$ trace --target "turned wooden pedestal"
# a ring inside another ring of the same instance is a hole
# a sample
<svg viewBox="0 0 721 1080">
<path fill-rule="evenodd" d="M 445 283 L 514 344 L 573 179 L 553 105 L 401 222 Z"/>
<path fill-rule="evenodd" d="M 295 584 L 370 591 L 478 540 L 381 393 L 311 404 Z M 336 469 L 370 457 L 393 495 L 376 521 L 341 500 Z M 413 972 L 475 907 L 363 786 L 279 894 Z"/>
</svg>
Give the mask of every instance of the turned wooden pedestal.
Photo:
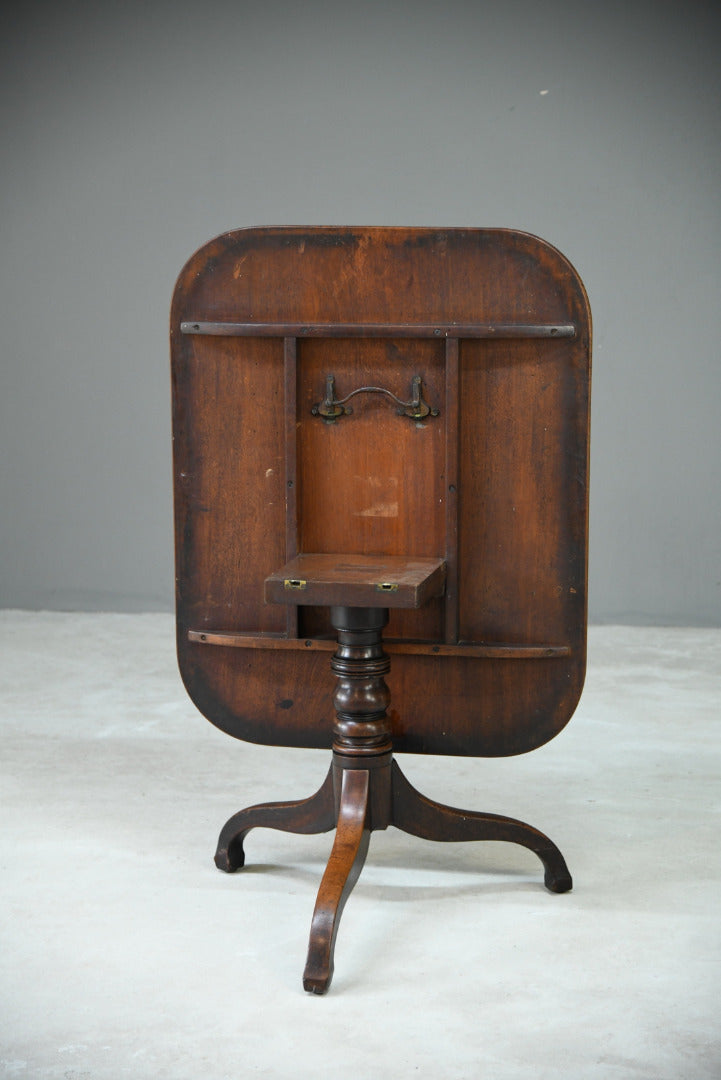
<svg viewBox="0 0 721 1080">
<path fill-rule="evenodd" d="M 364 866 L 371 832 L 392 825 L 415 836 L 440 841 L 499 840 L 521 844 L 537 854 L 545 867 L 545 887 L 556 893 L 570 890 L 573 883 L 562 854 L 549 838 L 525 823 L 501 816 L 451 808 L 424 797 L 407 780 L 393 757 L 392 737 L 386 714 L 391 699 L 385 677 L 390 670 L 390 660 L 383 650 L 382 633 L 388 621 L 387 607 L 332 606 L 329 614 L 339 642 L 329 665 L 338 680 L 332 700 L 336 710 L 332 765 L 322 787 L 311 798 L 295 802 L 268 803 L 243 810 L 231 817 L 221 832 L 215 857 L 216 866 L 229 873 L 244 866 L 243 839 L 252 828 L 263 827 L 308 834 L 337 830 L 335 840 L 316 900 L 303 983 L 305 990 L 321 995 L 328 989 L 333 975 L 335 942 L 342 909 Z M 287 574 L 300 568 L 294 563 L 269 580 L 269 592 L 281 599 L 297 596 L 300 580 L 325 597 L 327 591 L 363 596 L 367 581 L 347 581 L 357 566 L 341 581 L 312 581 Z M 415 598 L 434 580 L 442 580 L 436 563 L 416 585 Z M 402 603 L 404 595 L 389 590 L 387 594 Z M 384 585 L 398 584 L 396 580 L 377 583 Z M 282 581 L 286 596 L 277 590 Z"/>
</svg>

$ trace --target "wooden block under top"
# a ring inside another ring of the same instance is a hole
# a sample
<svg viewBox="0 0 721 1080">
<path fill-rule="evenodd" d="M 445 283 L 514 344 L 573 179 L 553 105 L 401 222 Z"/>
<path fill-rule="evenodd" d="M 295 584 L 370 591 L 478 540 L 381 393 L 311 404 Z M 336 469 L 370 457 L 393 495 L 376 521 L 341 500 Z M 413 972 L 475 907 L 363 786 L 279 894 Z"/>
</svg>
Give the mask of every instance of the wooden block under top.
<svg viewBox="0 0 721 1080">
<path fill-rule="evenodd" d="M 441 559 L 394 556 L 373 556 L 330 554 L 304 554 L 296 557 L 265 579 L 265 602 L 303 605 L 370 607 L 418 608 L 429 599 L 443 594 L 445 582 L 445 562 Z"/>
</svg>

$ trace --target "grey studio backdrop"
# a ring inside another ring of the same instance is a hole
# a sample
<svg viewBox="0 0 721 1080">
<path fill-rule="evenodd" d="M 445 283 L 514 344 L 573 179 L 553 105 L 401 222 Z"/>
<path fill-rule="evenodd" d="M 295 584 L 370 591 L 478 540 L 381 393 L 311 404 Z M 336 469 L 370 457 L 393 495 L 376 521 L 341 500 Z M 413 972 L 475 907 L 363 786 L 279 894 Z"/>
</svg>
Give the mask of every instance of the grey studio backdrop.
<svg viewBox="0 0 721 1080">
<path fill-rule="evenodd" d="M 719 279 L 719 19 L 715 2 L 366 2 L 26 3 L 1 28 L 2 138 L 0 607 L 129 611 L 170 610 L 173 602 L 171 464 L 167 317 L 174 280 L 187 257 L 210 237 L 233 227 L 275 224 L 371 224 L 505 226 L 528 230 L 550 240 L 571 259 L 587 285 L 594 315 L 590 612 L 595 621 L 721 625 Z"/>
</svg>

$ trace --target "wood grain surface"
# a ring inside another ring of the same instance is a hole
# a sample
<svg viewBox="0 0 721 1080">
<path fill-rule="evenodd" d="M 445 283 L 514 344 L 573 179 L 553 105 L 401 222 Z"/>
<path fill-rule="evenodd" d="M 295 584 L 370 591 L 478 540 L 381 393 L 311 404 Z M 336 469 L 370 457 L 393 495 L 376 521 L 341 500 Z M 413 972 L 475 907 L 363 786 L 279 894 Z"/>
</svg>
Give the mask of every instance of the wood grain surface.
<svg viewBox="0 0 721 1080">
<path fill-rule="evenodd" d="M 442 561 L 446 568 L 445 589 L 416 609 L 392 609 L 386 637 L 392 658 L 390 719 L 396 751 L 493 756 L 525 752 L 553 737 L 567 723 L 579 699 L 585 670 L 590 314 L 583 285 L 568 261 L 552 245 L 509 229 L 256 228 L 228 233 L 204 246 L 189 260 L 176 285 L 171 314 L 178 645 L 179 667 L 191 697 L 208 720 L 238 738 L 275 745 L 330 747 L 333 715 L 327 642 L 332 635 L 327 606 L 266 603 L 264 581 L 293 557 L 306 554 L 416 558 Z M 329 422 L 312 411 L 325 398 L 328 375 L 353 410 Z M 423 399 L 437 414 L 418 420 L 400 413 L 394 399 L 409 401 L 414 378 L 420 378 Z"/>
</svg>

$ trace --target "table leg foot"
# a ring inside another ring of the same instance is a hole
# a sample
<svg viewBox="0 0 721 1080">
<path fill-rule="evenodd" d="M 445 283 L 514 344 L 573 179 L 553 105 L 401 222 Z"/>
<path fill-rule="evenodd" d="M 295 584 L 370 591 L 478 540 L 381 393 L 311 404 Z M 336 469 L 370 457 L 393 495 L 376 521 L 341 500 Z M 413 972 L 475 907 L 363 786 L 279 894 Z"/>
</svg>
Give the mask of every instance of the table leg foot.
<svg viewBox="0 0 721 1080">
<path fill-rule="evenodd" d="M 312 834 L 330 831 L 335 823 L 335 811 L 333 787 L 333 771 L 331 767 L 321 788 L 311 797 L 303 800 L 268 803 L 249 807 L 233 815 L 226 823 L 221 831 L 215 855 L 215 863 L 218 868 L 229 873 L 242 868 L 245 860 L 243 845 L 244 838 L 252 828 L 263 827 L 299 834 Z"/>
<path fill-rule="evenodd" d="M 368 820 L 370 778 L 367 769 L 348 769 L 343 771 L 336 837 L 319 890 L 312 922 L 307 960 L 303 978 L 303 986 L 306 991 L 317 994 L 326 993 L 333 976 L 335 942 L 341 915 L 346 901 L 358 879 L 366 858 L 370 835 Z"/>
<path fill-rule="evenodd" d="M 446 842 L 484 840 L 506 841 L 526 847 L 538 856 L 544 867 L 544 884 L 549 890 L 558 893 L 569 891 L 572 887 L 572 879 L 560 850 L 547 836 L 524 822 L 498 815 L 457 809 L 436 802 L 419 793 L 405 777 L 395 761 L 392 768 L 392 824 L 410 834 L 426 839 Z"/>
</svg>

